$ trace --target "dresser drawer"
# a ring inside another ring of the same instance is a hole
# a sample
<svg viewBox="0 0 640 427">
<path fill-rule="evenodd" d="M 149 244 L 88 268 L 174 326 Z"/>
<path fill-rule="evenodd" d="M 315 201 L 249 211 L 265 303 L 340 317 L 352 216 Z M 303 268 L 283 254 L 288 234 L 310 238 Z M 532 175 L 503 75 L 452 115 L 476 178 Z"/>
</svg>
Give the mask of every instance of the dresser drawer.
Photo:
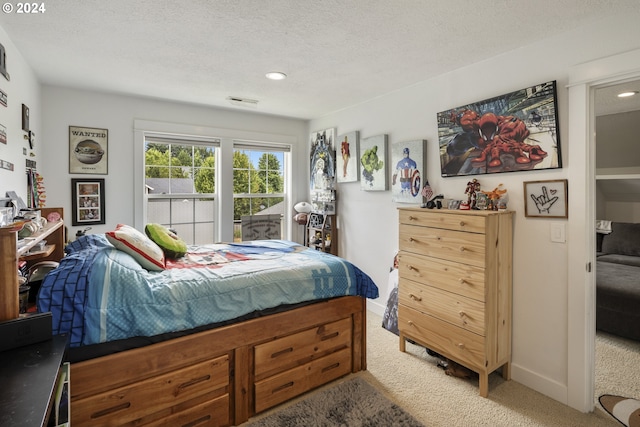
<svg viewBox="0 0 640 427">
<path fill-rule="evenodd" d="M 407 280 L 399 282 L 399 303 L 467 330 L 483 336 L 485 335 L 485 327 L 484 304 L 481 302 L 435 288 Z"/>
<path fill-rule="evenodd" d="M 404 224 L 400 224 L 399 234 L 400 238 L 400 250 L 421 254 L 437 258 L 480 267 L 484 267 L 485 263 L 485 236 L 482 234 L 470 233 L 434 228 Z"/>
<path fill-rule="evenodd" d="M 351 339 L 352 321 L 350 317 L 341 320 L 277 339 L 260 345 L 255 346 L 254 354 L 255 366 L 255 378 L 258 380 L 319 358 L 338 349 L 351 347 Z"/>
<path fill-rule="evenodd" d="M 399 255 L 399 276 L 402 280 L 406 279 L 425 284 L 444 290 L 468 297 L 480 301 L 485 301 L 485 272 L 484 268 L 433 258 L 404 251 L 401 251 Z"/>
<path fill-rule="evenodd" d="M 302 366 L 297 367 L 255 383 L 255 412 L 258 413 L 307 391 L 345 375 L 351 372 L 351 352 L 348 347 Z"/>
<path fill-rule="evenodd" d="M 444 210 L 433 211 L 401 209 L 399 213 L 399 218 L 400 224 L 414 225 L 453 230 L 458 231 L 477 233 L 485 233 L 485 216 L 460 213 L 448 213 L 451 211 L 442 211 Z"/>
<path fill-rule="evenodd" d="M 398 311 L 400 332 L 418 341 L 430 349 L 452 358 L 470 368 L 481 370 L 486 366 L 485 349 L 485 339 L 481 336 L 431 316 L 422 313 L 399 303 Z"/>
<path fill-rule="evenodd" d="M 221 396 L 228 393 L 229 377 L 229 361 L 228 354 L 215 359 L 198 363 L 170 373 L 147 379 L 130 386 L 123 387 L 75 401 L 72 412 L 72 425 L 121 425 L 149 415 L 150 402 L 155 402 L 154 406 L 160 409 L 178 405 L 201 395 L 215 391 Z"/>
</svg>

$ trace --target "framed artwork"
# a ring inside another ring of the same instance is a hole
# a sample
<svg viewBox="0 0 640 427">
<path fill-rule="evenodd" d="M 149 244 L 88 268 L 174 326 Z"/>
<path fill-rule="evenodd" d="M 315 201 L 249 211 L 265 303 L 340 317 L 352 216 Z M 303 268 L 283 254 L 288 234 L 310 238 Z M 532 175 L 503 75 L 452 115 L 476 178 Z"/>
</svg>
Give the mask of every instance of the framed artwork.
<svg viewBox="0 0 640 427">
<path fill-rule="evenodd" d="M 388 164 L 387 153 L 388 137 L 386 133 L 362 139 L 360 145 L 360 158 L 361 189 L 367 191 L 384 191 L 388 190 Z"/>
<path fill-rule="evenodd" d="M 312 203 L 320 200 L 324 200 L 331 196 L 329 194 L 335 191 L 336 173 L 335 129 L 331 128 L 319 131 L 312 132 L 310 136 L 310 142 L 311 146 L 310 153 L 310 194 Z"/>
<path fill-rule="evenodd" d="M 563 180 L 529 181 L 523 183 L 524 187 L 525 207 L 525 217 L 565 218 L 568 218 L 568 180 Z"/>
<path fill-rule="evenodd" d="M 359 181 L 359 170 L 358 166 L 359 150 L 359 134 L 358 130 L 338 136 L 337 140 L 341 150 L 340 155 L 336 157 L 336 175 L 338 183 L 355 182 Z"/>
<path fill-rule="evenodd" d="M 559 135 L 556 82 L 550 81 L 493 98 L 437 113 L 441 173 L 443 177 L 562 168 Z"/>
<path fill-rule="evenodd" d="M 78 174 L 108 174 L 108 130 L 104 129 L 69 126 L 69 173 Z"/>
<path fill-rule="evenodd" d="M 105 198 L 104 179 L 72 179 L 72 225 L 77 226 L 97 224 L 105 224 Z"/>
<path fill-rule="evenodd" d="M 392 201 L 399 203 L 411 203 L 422 204 L 422 184 L 427 182 L 426 177 L 426 163 L 425 159 L 426 151 L 426 140 L 416 140 L 412 141 L 391 143 L 391 164 L 393 168 L 391 172 L 391 179 Z"/>
</svg>

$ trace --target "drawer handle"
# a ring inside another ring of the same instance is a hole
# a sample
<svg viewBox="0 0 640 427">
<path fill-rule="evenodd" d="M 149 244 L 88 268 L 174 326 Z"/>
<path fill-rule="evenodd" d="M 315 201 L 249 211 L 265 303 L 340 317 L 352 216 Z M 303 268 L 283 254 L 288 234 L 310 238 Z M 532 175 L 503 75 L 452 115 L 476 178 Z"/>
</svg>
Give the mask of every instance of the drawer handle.
<svg viewBox="0 0 640 427">
<path fill-rule="evenodd" d="M 410 242 L 415 242 L 415 239 L 413 237 L 409 237 L 408 240 Z"/>
<path fill-rule="evenodd" d="M 337 331 L 333 333 L 328 335 L 322 336 L 320 340 L 322 341 L 326 341 L 327 340 L 332 339 L 339 336 L 339 332 Z"/>
<path fill-rule="evenodd" d="M 414 300 L 417 301 L 422 301 L 422 298 L 413 294 L 409 294 L 409 297 Z"/>
<path fill-rule="evenodd" d="M 411 266 L 413 265 L 407 264 L 407 268 L 410 270 L 416 270 L 415 267 Z"/>
<path fill-rule="evenodd" d="M 283 350 L 276 352 L 271 355 L 271 358 L 275 358 L 287 353 L 293 352 L 293 348 L 291 347 L 290 347 Z"/>
<path fill-rule="evenodd" d="M 459 315 L 461 318 L 467 316 L 467 314 L 463 311 L 459 311 Z"/>
<path fill-rule="evenodd" d="M 464 349 L 465 347 L 464 343 L 458 343 L 457 345 L 460 349 Z"/>
<path fill-rule="evenodd" d="M 464 252 L 468 249 L 466 247 L 462 246 L 460 248 L 460 252 Z"/>
<path fill-rule="evenodd" d="M 459 225 L 462 227 L 464 227 L 466 225 L 465 221 L 460 221 Z"/>
<path fill-rule="evenodd" d="M 335 363 L 322 369 L 322 373 L 328 372 L 328 371 L 339 367 L 340 365 L 340 363 Z"/>
<path fill-rule="evenodd" d="M 272 393 L 276 393 L 285 389 L 292 387 L 294 384 L 294 382 L 292 381 L 287 383 L 286 383 L 272 390 Z"/>
<path fill-rule="evenodd" d="M 410 221 L 417 220 L 417 217 L 411 216 L 411 214 L 408 218 Z"/>
<path fill-rule="evenodd" d="M 211 415 L 205 415 L 205 416 L 190 422 L 186 424 L 183 424 L 182 427 L 195 427 L 199 425 L 203 424 L 210 420 L 211 420 Z"/>
<path fill-rule="evenodd" d="M 92 419 L 96 419 L 116 412 L 122 410 L 127 409 L 131 406 L 131 402 L 124 402 L 122 404 L 93 413 L 91 416 Z"/>
<path fill-rule="evenodd" d="M 465 279 L 461 278 L 459 280 L 460 285 L 461 284 L 466 284 L 468 283 Z"/>
<path fill-rule="evenodd" d="M 208 381 L 211 377 L 210 375 L 204 375 L 204 376 L 197 378 L 191 380 L 181 384 L 176 388 L 178 392 L 192 386 L 202 382 Z"/>
<path fill-rule="evenodd" d="M 409 326 L 414 326 L 414 325 L 413 321 L 409 321 L 407 322 Z"/>
</svg>

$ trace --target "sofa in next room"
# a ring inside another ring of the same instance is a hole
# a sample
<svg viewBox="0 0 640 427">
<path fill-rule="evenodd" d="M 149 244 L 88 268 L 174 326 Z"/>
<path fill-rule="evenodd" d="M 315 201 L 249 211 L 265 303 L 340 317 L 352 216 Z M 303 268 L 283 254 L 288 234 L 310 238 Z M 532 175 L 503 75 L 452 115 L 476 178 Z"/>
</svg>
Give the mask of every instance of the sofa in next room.
<svg viewBox="0 0 640 427">
<path fill-rule="evenodd" d="M 626 338 L 640 341 L 640 223 L 598 221 L 597 226 L 596 286 L 596 329 Z"/>
</svg>

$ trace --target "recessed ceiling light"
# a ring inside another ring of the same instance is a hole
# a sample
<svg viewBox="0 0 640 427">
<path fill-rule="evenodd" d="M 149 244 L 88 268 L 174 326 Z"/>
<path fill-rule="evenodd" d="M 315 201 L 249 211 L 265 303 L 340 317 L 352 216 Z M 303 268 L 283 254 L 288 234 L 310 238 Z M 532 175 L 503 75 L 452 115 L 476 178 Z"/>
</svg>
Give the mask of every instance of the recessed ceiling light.
<svg viewBox="0 0 640 427">
<path fill-rule="evenodd" d="M 267 78 L 273 80 L 283 80 L 288 76 L 284 73 L 282 72 L 269 72 L 265 74 Z"/>
<path fill-rule="evenodd" d="M 617 96 L 622 98 L 627 97 L 633 96 L 639 93 L 638 91 L 626 91 L 628 92 L 623 92 L 618 94 Z"/>
</svg>

